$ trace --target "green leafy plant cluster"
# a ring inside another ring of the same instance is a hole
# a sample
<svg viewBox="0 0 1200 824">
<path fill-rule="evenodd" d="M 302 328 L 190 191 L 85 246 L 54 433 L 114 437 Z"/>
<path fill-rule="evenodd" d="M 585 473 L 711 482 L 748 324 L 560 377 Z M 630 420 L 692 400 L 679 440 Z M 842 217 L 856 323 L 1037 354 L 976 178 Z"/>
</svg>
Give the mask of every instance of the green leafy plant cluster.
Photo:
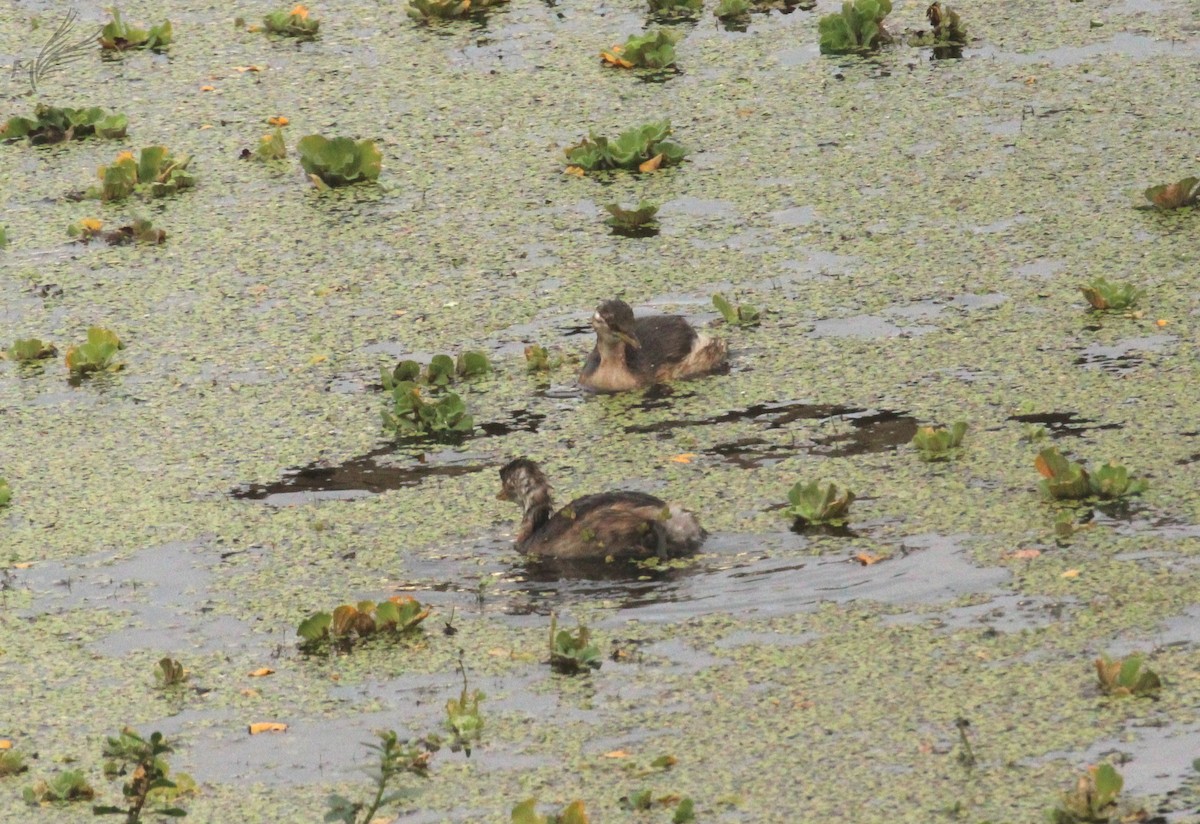
<svg viewBox="0 0 1200 824">
<path fill-rule="evenodd" d="M 1083 500 L 1091 498 L 1102 500 L 1113 500 L 1140 494 L 1148 488 L 1148 481 L 1131 478 L 1126 467 L 1115 462 L 1095 465 L 1090 472 L 1081 464 L 1070 461 L 1060 453 L 1056 447 L 1050 447 L 1039 452 L 1034 465 L 1042 476 L 1041 487 L 1046 496 L 1055 500 Z"/>
<path fill-rule="evenodd" d="M 9 119 L 0 129 L 0 138 L 7 140 L 27 138 L 34 145 L 50 144 L 93 136 L 109 139 L 118 139 L 126 136 L 128 121 L 126 115 L 118 113 L 107 114 L 98 106 L 82 109 L 62 108 L 38 104 L 35 108 L 32 118 L 16 116 Z"/>
<path fill-rule="evenodd" d="M 629 237 L 641 237 L 652 236 L 658 232 L 658 224 L 656 217 L 658 210 L 658 205 L 642 199 L 634 209 L 625 209 L 617 203 L 607 204 L 603 207 L 611 216 L 604 222 L 613 229 L 613 234 Z"/>
<path fill-rule="evenodd" d="M 144 29 L 126 24 L 121 18 L 119 9 L 114 8 L 110 11 L 113 19 L 104 26 L 99 36 L 100 45 L 104 50 L 122 51 L 134 49 L 146 49 L 161 51 L 171 44 L 173 33 L 172 27 L 169 20 L 159 25 Z"/>
<path fill-rule="evenodd" d="M 398 636 L 414 632 L 430 613 L 430 609 L 424 607 L 415 599 L 409 596 L 394 596 L 387 601 L 378 603 L 367 600 L 354 605 L 344 604 L 330 612 L 316 612 L 301 622 L 296 631 L 301 639 L 300 646 L 311 651 L 327 643 L 333 643 L 343 647 L 348 647 L 361 640 L 382 633 Z"/>
<path fill-rule="evenodd" d="M 0 778 L 13 776 L 25 772 L 28 768 L 23 755 L 18 750 L 2 750 L 0 754 Z M 3 491 L 6 486 L 4 481 L 0 478 L 0 506 L 7 502 L 3 499 Z"/>
<path fill-rule="evenodd" d="M 1094 662 L 1100 687 L 1106 694 L 1120 697 L 1153 694 L 1162 688 L 1162 682 L 1158 675 L 1148 667 L 1143 666 L 1143 659 L 1141 655 L 1134 654 L 1123 659 L 1113 660 L 1105 656 L 1098 657 Z"/>
<path fill-rule="evenodd" d="M 613 46 L 610 50 L 600 53 L 605 65 L 631 69 L 660 69 L 673 66 L 676 60 L 675 45 L 679 36 L 662 28 L 645 34 L 632 36 L 622 45 Z"/>
<path fill-rule="evenodd" d="M 591 642 L 590 630 L 581 623 L 574 634 L 565 629 L 558 630 L 556 615 L 551 622 L 549 643 L 550 657 L 549 661 L 552 668 L 563 674 L 572 674 L 588 669 L 598 669 L 601 665 L 601 654 L 599 648 Z"/>
<path fill-rule="evenodd" d="M 948 6 L 944 6 L 939 2 L 934 2 L 926 9 L 926 16 L 932 27 L 933 40 L 935 44 L 959 46 L 965 45 L 968 39 L 965 26 L 956 10 Z"/>
<path fill-rule="evenodd" d="M 537 812 L 537 798 L 530 798 L 514 806 L 510 815 L 511 824 L 589 824 L 589 818 L 582 800 L 577 800 L 568 804 L 559 814 L 543 815 Z"/>
<path fill-rule="evenodd" d="M 410 0 L 406 13 L 412 19 L 418 22 L 427 24 L 436 21 L 458 19 L 469 17 L 509 1 L 507 0 Z"/>
<path fill-rule="evenodd" d="M 473 744 L 480 742 L 484 721 L 479 709 L 480 702 L 485 696 L 479 689 L 469 692 L 464 671 L 463 678 L 463 687 L 459 697 L 448 699 L 446 707 L 446 726 L 453 736 L 450 746 L 453 751 L 463 750 L 469 757 Z"/>
<path fill-rule="evenodd" d="M 126 728 L 114 737 L 108 737 L 103 749 L 104 756 L 110 760 L 105 763 L 105 773 L 111 777 L 129 775 L 122 788 L 126 806 L 98 805 L 93 808 L 94 815 L 126 815 L 126 824 L 137 824 L 148 804 L 155 803 L 162 805 L 152 811 L 156 815 L 175 818 L 187 816 L 185 810 L 171 804 L 181 786 L 169 777 L 170 769 L 164 756 L 173 751 L 163 735 L 156 731 L 147 740 L 131 728 Z"/>
<path fill-rule="evenodd" d="M 105 328 L 93 326 L 88 329 L 86 343 L 68 347 L 65 357 L 65 363 L 70 372 L 79 376 L 94 372 L 105 371 L 115 372 L 123 368 L 123 364 L 113 360 L 119 350 L 125 347 L 116 334 Z"/>
<path fill-rule="evenodd" d="M 302 166 L 318 189 L 344 186 L 359 183 L 376 181 L 381 171 L 382 157 L 373 140 L 354 141 L 350 138 L 340 137 L 329 139 L 319 135 L 309 135 L 300 139 L 297 145 Z"/>
<path fill-rule="evenodd" d="M 818 23 L 821 53 L 837 55 L 869 52 L 891 42 L 892 38 L 883 25 L 883 21 L 892 9 L 891 0 L 847 0 L 843 5 L 841 12 L 833 13 L 822 17 Z"/>
<path fill-rule="evenodd" d="M 416 383 L 421 382 L 429 386 L 441 388 L 448 386 L 459 378 L 470 378 L 484 375 L 491 371 L 491 366 L 486 354 L 479 350 L 468 350 L 463 352 L 455 359 L 443 354 L 435 355 L 426 367 L 422 367 L 418 362 L 409 359 L 403 360 L 391 369 L 384 368 L 381 372 L 381 379 L 384 390 L 389 391 L 404 382 Z"/>
<path fill-rule="evenodd" d="M 385 730 L 377 733 L 380 743 L 367 745 L 368 749 L 376 753 L 378 759 L 376 768 L 370 775 L 375 785 L 375 795 L 368 801 L 352 801 L 337 793 L 328 797 L 324 822 L 339 822 L 343 824 L 370 824 L 376 820 L 376 814 L 383 809 L 409 799 L 415 795 L 415 790 L 409 788 L 388 792 L 391 785 L 399 778 L 407 774 L 427 777 L 430 758 L 439 746 L 436 740 L 430 737 L 416 741 L 401 741 L 393 730 Z"/>
<path fill-rule="evenodd" d="M 165 656 L 156 663 L 153 672 L 156 683 L 160 688 L 179 686 L 186 682 L 188 678 L 188 672 L 178 660 Z"/>
<path fill-rule="evenodd" d="M 703 10 L 703 0 L 648 0 L 650 9 L 655 16 L 665 19 L 691 17 Z"/>
<path fill-rule="evenodd" d="M 36 338 L 16 339 L 4 353 L 7 359 L 20 363 L 29 363 L 53 357 L 58 353 L 54 344 L 46 343 Z"/>
<path fill-rule="evenodd" d="M 1102 277 L 1098 277 L 1089 284 L 1081 287 L 1082 293 L 1092 308 L 1098 311 L 1123 310 L 1132 306 L 1144 294 L 1142 290 L 1128 283 L 1111 283 Z"/>
<path fill-rule="evenodd" d="M 754 306 L 747 304 L 733 304 L 721 293 L 713 294 L 712 302 L 714 306 L 720 313 L 725 322 L 731 325 L 743 327 L 751 327 L 759 325 L 761 321 L 759 311 Z"/>
<path fill-rule="evenodd" d="M 1197 205 L 1200 200 L 1200 177 L 1191 176 L 1174 183 L 1154 186 L 1146 189 L 1144 195 L 1155 207 L 1161 210 L 1170 210 Z"/>
<path fill-rule="evenodd" d="M 466 405 L 458 394 L 448 391 L 433 402 L 426 400 L 419 385 L 410 381 L 402 381 L 391 388 L 392 405 L 382 412 L 384 427 L 401 435 L 416 436 L 430 436 L 436 439 L 451 439 L 470 433 L 474 428 L 473 416 L 467 412 Z"/>
<path fill-rule="evenodd" d="M 681 146 L 667 139 L 672 134 L 671 123 L 667 120 L 641 125 L 624 132 L 615 140 L 592 134 L 578 144 L 565 150 L 568 164 L 585 172 L 620 169 L 646 171 L 679 164 L 686 155 L 686 150 Z"/>
<path fill-rule="evenodd" d="M 854 493 L 848 489 L 840 492 L 835 484 L 821 486 L 816 480 L 806 484 L 798 481 L 788 492 L 788 505 L 785 511 L 787 515 L 798 519 L 805 524 L 818 525 L 843 526 L 847 520 L 849 507 L 855 499 Z"/>
<path fill-rule="evenodd" d="M 24 788 L 23 797 L 26 803 L 31 805 L 58 804 L 94 799 L 95 792 L 81 770 L 67 770 L 48 780 L 39 780 L 29 787 Z"/>
<path fill-rule="evenodd" d="M 963 438 L 968 428 L 967 423 L 959 421 L 953 424 L 950 428 L 927 426 L 919 428 L 912 441 L 912 445 L 918 450 L 918 454 L 921 459 L 928 462 L 947 460 L 954 456 L 961 446 Z"/>
<path fill-rule="evenodd" d="M 1123 778 L 1111 764 L 1106 762 L 1088 768 L 1087 772 L 1080 776 L 1073 791 L 1063 793 L 1058 806 L 1049 812 L 1048 817 L 1051 824 L 1109 824 L 1117 813 L 1117 800 L 1123 785 Z"/>
<path fill-rule="evenodd" d="M 307 8 L 301 4 L 297 4 L 289 11 L 277 11 L 269 13 L 263 18 L 263 26 L 266 32 L 279 35 L 300 38 L 313 38 L 318 34 L 320 23 L 318 19 L 311 17 Z"/>
<path fill-rule="evenodd" d="M 721 0 L 714 12 L 714 15 L 723 22 L 744 21 L 748 20 L 752 8 L 751 3 L 747 0 Z"/>
<path fill-rule="evenodd" d="M 566 359 L 556 349 L 553 353 L 539 344 L 534 344 L 525 347 L 524 352 L 527 372 L 532 374 L 547 373 L 562 366 Z"/>
<path fill-rule="evenodd" d="M 85 196 L 107 202 L 123 200 L 136 192 L 146 194 L 152 197 L 163 197 L 191 187 L 195 184 L 195 177 L 186 171 L 191 158 L 187 155 L 173 156 L 166 146 L 150 146 L 142 149 L 136 161 L 131 152 L 123 152 L 109 165 L 99 167 L 98 174 L 102 185 L 88 190 Z"/>
<path fill-rule="evenodd" d="M 272 161 L 285 159 L 287 151 L 282 128 L 276 127 L 272 133 L 262 136 L 253 153 L 254 158 L 261 161 Z"/>
</svg>

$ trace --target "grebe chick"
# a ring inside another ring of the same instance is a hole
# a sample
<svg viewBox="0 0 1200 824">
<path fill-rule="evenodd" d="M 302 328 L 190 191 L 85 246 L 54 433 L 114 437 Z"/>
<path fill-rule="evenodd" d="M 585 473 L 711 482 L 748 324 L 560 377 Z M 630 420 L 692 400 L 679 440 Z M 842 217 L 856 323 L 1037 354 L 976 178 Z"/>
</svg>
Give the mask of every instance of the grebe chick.
<svg viewBox="0 0 1200 824">
<path fill-rule="evenodd" d="M 530 555 L 560 559 L 593 560 L 616 558 L 676 557 L 694 551 L 707 535 L 693 514 L 648 494 L 629 491 L 608 492 L 583 496 L 554 513 L 550 485 L 539 467 L 527 458 L 517 458 L 500 469 L 502 487 L 496 498 L 515 502 L 522 508 L 523 516 L 515 541 L 517 549 Z"/>
<path fill-rule="evenodd" d="M 698 333 L 682 316 L 662 315 L 635 319 L 631 307 L 621 299 L 610 299 L 598 305 L 591 322 L 597 334 L 597 341 L 582 370 L 578 380 L 582 386 L 600 392 L 618 392 L 701 375 L 719 370 L 726 365 L 727 347 L 725 341 Z"/>
</svg>

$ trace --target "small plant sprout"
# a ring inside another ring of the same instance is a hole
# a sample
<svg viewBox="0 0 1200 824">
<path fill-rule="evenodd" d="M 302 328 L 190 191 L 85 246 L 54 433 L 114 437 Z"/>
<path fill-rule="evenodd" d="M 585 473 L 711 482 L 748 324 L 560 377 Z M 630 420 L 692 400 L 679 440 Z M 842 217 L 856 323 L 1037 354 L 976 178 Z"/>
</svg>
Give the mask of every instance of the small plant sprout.
<svg viewBox="0 0 1200 824">
<path fill-rule="evenodd" d="M 120 51 L 136 49 L 149 49 L 155 51 L 161 51 L 171 44 L 173 34 L 171 24 L 169 20 L 148 29 L 142 29 L 126 24 L 121 18 L 119 10 L 115 7 L 111 9 L 112 20 L 104 26 L 99 36 L 100 44 L 103 50 Z"/>
<path fill-rule="evenodd" d="M 310 16 L 308 9 L 303 5 L 297 4 L 289 11 L 277 11 L 267 14 L 263 19 L 263 28 L 268 33 L 297 38 L 312 38 L 317 35 L 320 25 L 320 21 Z"/>
<path fill-rule="evenodd" d="M 607 51 L 602 51 L 600 56 L 605 66 L 629 69 L 663 69 L 674 65 L 676 58 L 674 46 L 679 36 L 665 30 L 660 29 L 646 34 L 632 36 L 622 45 L 615 45 Z"/>
<path fill-rule="evenodd" d="M 785 513 L 807 525 L 820 525 L 841 526 L 846 523 L 850 505 L 855 499 L 854 493 L 848 489 L 840 492 L 835 484 L 830 483 L 822 488 L 816 480 L 806 484 L 798 481 L 788 492 L 788 504 Z"/>
<path fill-rule="evenodd" d="M 1051 824 L 1098 824 L 1111 822 L 1117 811 L 1117 799 L 1123 786 L 1123 778 L 1110 763 L 1104 763 L 1088 767 L 1087 772 L 1080 776 L 1073 791 L 1063 793 L 1058 807 L 1050 811 L 1049 818 Z"/>
<path fill-rule="evenodd" d="M 373 140 L 356 141 L 343 137 L 328 139 L 319 135 L 309 135 L 300 139 L 297 148 L 300 154 L 302 167 L 317 188 L 322 189 L 376 181 L 381 171 L 382 157 Z"/>
<path fill-rule="evenodd" d="M 748 22 L 751 9 L 751 4 L 746 0 L 721 0 L 714 13 L 716 17 L 724 23 L 729 24 L 739 23 L 744 24 Z"/>
<path fill-rule="evenodd" d="M 86 343 L 68 347 L 65 357 L 66 366 L 72 374 L 79 376 L 94 372 L 105 371 L 115 372 L 123 368 L 123 364 L 113 361 L 116 353 L 125 346 L 116 335 L 108 329 L 94 326 L 88 329 Z"/>
<path fill-rule="evenodd" d="M 563 674 L 574 674 L 589 668 L 598 669 L 601 665 L 601 652 L 595 644 L 591 643 L 590 632 L 586 626 L 580 624 L 575 634 L 557 628 L 557 616 L 552 616 L 549 644 L 550 655 L 549 662 L 552 668 Z"/>
<path fill-rule="evenodd" d="M 918 454 L 921 459 L 928 462 L 947 460 L 954 456 L 961 446 L 963 438 L 968 428 L 967 423 L 959 421 L 953 424 L 949 429 L 942 427 L 927 426 L 919 428 L 912 441 L 912 445 L 918 450 Z"/>
<path fill-rule="evenodd" d="M 1153 206 L 1161 210 L 1170 210 L 1197 205 L 1200 200 L 1200 177 L 1187 177 L 1175 183 L 1154 186 L 1146 189 L 1144 195 Z"/>
<path fill-rule="evenodd" d="M 384 427 L 403 436 L 427 436 L 437 440 L 454 440 L 470 434 L 474 428 L 473 416 L 469 414 L 460 396 L 453 392 L 447 392 L 433 403 L 425 399 L 420 386 L 410 381 L 402 381 L 391 388 L 392 405 L 382 412 Z"/>
<path fill-rule="evenodd" d="M 99 199 L 103 202 L 122 201 L 137 191 L 153 197 L 162 197 L 193 186 L 196 179 L 186 171 L 190 156 L 172 156 L 169 149 L 163 146 L 152 146 L 141 149 L 139 157 L 135 160 L 131 152 L 121 152 L 110 165 L 99 167 L 98 174 L 102 185 L 88 190 L 84 197 Z"/>
<path fill-rule="evenodd" d="M 348 650 L 355 643 L 373 635 L 385 633 L 394 638 L 413 633 L 431 612 L 415 599 L 409 596 L 394 596 L 385 602 L 361 601 L 354 605 L 346 604 L 339 606 L 332 612 L 316 612 L 301 622 L 297 629 L 301 648 L 311 652 L 331 643 Z"/>
<path fill-rule="evenodd" d="M 509 0 L 410 0 L 406 13 L 412 19 L 417 22 L 427 24 L 437 21 L 460 19 L 478 15 Z"/>
<path fill-rule="evenodd" d="M 566 149 L 567 171 L 578 174 L 589 172 L 620 169 L 648 172 L 680 163 L 687 154 L 684 148 L 667 139 L 672 132 L 670 122 L 665 120 L 647 124 L 625 131 L 615 140 L 599 137 L 593 133 L 578 144 Z"/>
<path fill-rule="evenodd" d="M 40 780 L 30 787 L 23 789 L 23 797 L 26 803 L 31 805 L 67 803 L 94 799 L 95 793 L 81 770 L 69 770 L 61 773 L 48 781 Z"/>
<path fill-rule="evenodd" d="M 36 338 L 18 339 L 12 343 L 4 354 L 7 359 L 20 363 L 30 363 L 53 357 L 57 354 L 57 350 L 52 344 L 44 342 Z"/>
<path fill-rule="evenodd" d="M 589 824 L 589 819 L 582 800 L 577 800 L 571 803 L 559 814 L 543 815 L 537 812 L 537 798 L 530 798 L 514 806 L 511 812 L 511 824 Z"/>
<path fill-rule="evenodd" d="M 164 755 L 173 751 L 163 735 L 156 731 L 147 740 L 128 726 L 116 736 L 107 738 L 102 754 L 110 760 L 105 765 L 105 773 L 111 777 L 126 775 L 130 776 L 121 790 L 128 806 L 94 806 L 94 815 L 126 815 L 126 824 L 137 824 L 148 803 L 152 801 L 151 794 L 157 791 L 178 789 L 176 783 L 168 777 L 170 770 Z M 172 806 L 153 810 L 154 814 L 171 817 L 186 817 L 186 810 Z"/>
<path fill-rule="evenodd" d="M 484 722 L 479 710 L 479 701 L 485 697 L 480 690 L 468 691 L 467 677 L 460 652 L 459 670 L 463 681 L 462 690 L 458 699 L 448 699 L 446 706 L 446 728 L 454 735 L 450 747 L 454 753 L 462 749 L 469 758 L 473 742 L 477 744 L 480 739 Z"/>
<path fill-rule="evenodd" d="M 159 660 L 154 668 L 154 677 L 157 685 L 161 688 L 168 688 L 182 685 L 188 678 L 188 672 L 180 662 L 167 656 Z"/>
<path fill-rule="evenodd" d="M 276 127 L 272 132 L 262 136 L 253 153 L 255 159 L 266 162 L 285 159 L 287 152 L 283 134 L 281 127 Z"/>
<path fill-rule="evenodd" d="M 648 0 L 651 13 L 658 18 L 666 20 L 691 18 L 703 10 L 703 0 Z"/>
<path fill-rule="evenodd" d="M 0 128 L 0 139 L 12 141 L 27 138 L 32 145 L 52 144 L 92 136 L 108 139 L 117 139 L 125 137 L 127 128 L 127 117 L 122 114 L 106 114 L 99 106 L 83 109 L 61 108 L 37 104 L 32 118 L 12 117 Z"/>
<path fill-rule="evenodd" d="M 1055 500 L 1083 500 L 1091 498 L 1110 501 L 1141 494 L 1148 488 L 1148 481 L 1131 478 L 1128 471 L 1124 466 L 1114 462 L 1094 466 L 1090 472 L 1081 464 L 1070 461 L 1060 453 L 1056 447 L 1049 447 L 1039 452 L 1034 465 L 1042 476 L 1041 487 L 1048 498 Z"/>
<path fill-rule="evenodd" d="M 747 328 L 759 325 L 760 321 L 760 313 L 756 308 L 748 304 L 733 304 L 721 293 L 713 294 L 712 302 L 714 306 L 720 313 L 727 324 Z"/>
<path fill-rule="evenodd" d="M 658 223 L 656 217 L 659 206 L 642 199 L 634 209 L 625 209 L 617 203 L 608 204 L 603 207 L 611 216 L 605 220 L 606 225 L 611 226 L 613 234 L 628 237 L 646 237 L 655 235 L 658 231 Z"/>
<path fill-rule="evenodd" d="M 398 804 L 416 794 L 413 788 L 389 791 L 389 787 L 400 777 L 406 774 L 427 777 L 430 758 L 437 749 L 436 741 L 425 740 L 401 742 L 394 731 L 386 730 L 377 733 L 380 743 L 366 746 L 379 756 L 376 769 L 369 773 L 375 785 L 375 794 L 369 802 L 353 802 L 343 796 L 335 794 L 328 797 L 324 822 L 340 822 L 344 824 L 372 824 L 381 809 Z"/>
<path fill-rule="evenodd" d="M 891 0 L 845 0 L 841 12 L 824 15 L 818 22 L 821 53 L 835 55 L 869 52 L 893 41 L 882 21 L 892 9 Z"/>
<path fill-rule="evenodd" d="M 673 814 L 672 820 L 672 824 L 686 824 L 695 820 L 694 809 L 694 803 L 690 797 L 684 797 L 678 803 Z"/>
<path fill-rule="evenodd" d="M 24 772 L 28 769 L 23 755 L 19 752 L 15 750 L 2 750 L 0 753 L 0 778 L 13 776 Z M 4 483 L 0 478 L 0 484 Z M 0 502 L 0 507 L 4 504 Z"/>
<path fill-rule="evenodd" d="M 1094 663 L 1100 687 L 1105 694 L 1118 697 L 1148 695 L 1156 693 L 1162 686 L 1161 678 L 1152 670 L 1143 666 L 1142 655 L 1134 654 L 1123 659 L 1113 660 L 1105 656 L 1098 657 Z"/>
<path fill-rule="evenodd" d="M 1143 294 L 1143 290 L 1127 283 L 1111 283 L 1102 277 L 1098 277 L 1089 284 L 1081 287 L 1082 294 L 1095 311 L 1122 310 L 1132 307 Z"/>
<path fill-rule="evenodd" d="M 534 373 L 549 372 L 551 368 L 550 357 L 548 350 L 542 346 L 537 344 L 533 344 L 525 347 L 524 352 L 528 373 Z"/>
</svg>

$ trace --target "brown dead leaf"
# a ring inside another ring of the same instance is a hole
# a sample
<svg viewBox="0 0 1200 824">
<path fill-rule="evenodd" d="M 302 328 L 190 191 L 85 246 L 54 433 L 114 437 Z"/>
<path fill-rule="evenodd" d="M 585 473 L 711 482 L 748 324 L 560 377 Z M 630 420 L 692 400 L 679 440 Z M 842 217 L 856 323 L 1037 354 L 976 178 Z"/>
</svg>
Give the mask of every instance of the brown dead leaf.
<svg viewBox="0 0 1200 824">
<path fill-rule="evenodd" d="M 663 156 L 661 153 L 640 164 L 638 168 L 640 172 L 650 172 L 656 170 L 661 166 L 663 160 Z"/>
<path fill-rule="evenodd" d="M 205 85 L 200 87 L 200 91 L 205 92 L 211 92 L 215 91 L 215 87 L 211 85 Z"/>
<path fill-rule="evenodd" d="M 688 464 L 692 462 L 692 459 L 696 457 L 696 453 L 682 453 L 668 458 L 672 462 L 684 464 Z"/>
<path fill-rule="evenodd" d="M 1047 478 L 1053 478 L 1054 474 L 1053 471 L 1043 457 L 1039 454 L 1035 459 L 1035 467 L 1041 475 Z"/>
<path fill-rule="evenodd" d="M 248 677 L 265 677 L 274 674 L 275 670 L 265 667 L 263 667 L 248 673 Z"/>
<path fill-rule="evenodd" d="M 268 732 L 282 732 L 288 730 L 288 724 L 279 722 L 256 722 L 248 725 L 248 730 L 251 735 L 255 735 Z"/>
<path fill-rule="evenodd" d="M 266 284 L 257 284 L 246 288 L 246 292 L 251 295 L 256 296 L 260 296 L 270 289 Z"/>
<path fill-rule="evenodd" d="M 0 750 L 8 750 L 13 748 L 13 742 L 9 739 L 0 739 Z"/>
<path fill-rule="evenodd" d="M 1076 569 L 1068 569 L 1061 574 L 1061 577 L 1071 579 L 1077 578 L 1081 574 L 1080 570 Z"/>
<path fill-rule="evenodd" d="M 268 67 L 265 65 L 250 65 L 246 66 L 237 66 L 233 67 L 233 70 L 240 73 L 251 72 L 258 72 L 265 71 Z"/>
<path fill-rule="evenodd" d="M 260 697 L 261 694 L 258 690 L 250 688 L 245 688 L 240 691 L 240 694 L 245 697 L 254 698 Z"/>
<path fill-rule="evenodd" d="M 13 568 L 21 570 L 31 568 L 34 564 L 31 562 L 21 562 L 13 564 Z"/>
<path fill-rule="evenodd" d="M 569 166 L 564 169 L 565 174 L 582 177 L 586 174 L 583 168 L 578 166 Z"/>
<path fill-rule="evenodd" d="M 862 566 L 869 566 L 877 563 L 884 559 L 884 556 L 876 555 L 864 552 L 860 552 L 852 558 Z"/>
<path fill-rule="evenodd" d="M 1040 556 L 1041 554 L 1041 550 L 1034 548 L 1027 548 L 1014 551 L 1008 557 L 1021 560 L 1031 560 Z"/>
<path fill-rule="evenodd" d="M 1169 320 L 1163 318 L 1159 318 L 1161 319 L 1156 320 L 1156 325 L 1159 327 L 1164 327 L 1169 324 Z"/>
<path fill-rule="evenodd" d="M 631 755 L 626 751 L 618 749 L 603 754 L 605 758 L 610 758 L 614 759 L 619 758 L 625 758 Z"/>
</svg>

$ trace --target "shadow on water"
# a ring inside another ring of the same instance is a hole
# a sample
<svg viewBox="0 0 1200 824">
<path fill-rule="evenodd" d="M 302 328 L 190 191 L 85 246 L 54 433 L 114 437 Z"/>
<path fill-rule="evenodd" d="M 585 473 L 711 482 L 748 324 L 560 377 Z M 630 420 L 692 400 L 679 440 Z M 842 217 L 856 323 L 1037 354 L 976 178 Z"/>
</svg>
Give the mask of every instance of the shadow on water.
<svg viewBox="0 0 1200 824">
<path fill-rule="evenodd" d="M 706 418 L 663 421 L 650 424 L 626 426 L 625 431 L 629 433 L 657 433 L 668 432 L 681 428 L 712 425 L 749 420 L 764 422 L 767 429 L 777 429 L 798 420 L 821 420 L 865 413 L 864 409 L 835 405 L 792 402 L 779 402 L 753 405 L 744 409 L 728 411 L 719 415 Z"/>
<path fill-rule="evenodd" d="M 1121 428 L 1119 423 L 1096 424 L 1092 419 L 1082 418 L 1077 413 L 1069 411 L 1063 412 L 1054 412 L 1022 414 L 1010 416 L 1007 420 L 1029 424 L 1043 425 L 1053 437 L 1081 436 L 1089 431 L 1112 430 Z"/>
</svg>

